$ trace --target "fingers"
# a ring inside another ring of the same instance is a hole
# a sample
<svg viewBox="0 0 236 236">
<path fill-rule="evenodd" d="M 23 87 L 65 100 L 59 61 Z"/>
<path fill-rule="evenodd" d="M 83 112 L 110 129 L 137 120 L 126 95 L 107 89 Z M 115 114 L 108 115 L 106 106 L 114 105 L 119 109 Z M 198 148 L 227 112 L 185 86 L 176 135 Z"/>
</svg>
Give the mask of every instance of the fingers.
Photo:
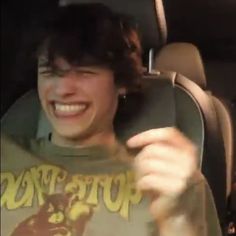
<svg viewBox="0 0 236 236">
<path fill-rule="evenodd" d="M 157 194 L 161 193 L 161 195 L 170 196 L 177 196 L 184 191 L 187 186 L 187 182 L 182 179 L 178 178 L 167 178 L 164 176 L 159 175 L 159 176 L 150 174 L 143 177 L 138 181 L 137 180 L 137 185 L 136 185 L 138 189 L 144 192 L 148 192 L 149 191 L 159 193 Z"/>
<path fill-rule="evenodd" d="M 163 194 L 169 196 L 175 196 L 181 194 L 187 186 L 189 180 L 197 168 L 196 162 L 194 156 L 187 152 L 183 152 L 180 150 L 165 144 L 153 145 L 155 144 L 146 146 L 135 158 L 134 167 L 137 181 L 136 183 L 138 189 L 145 192 L 152 191 L 157 194 Z"/>
<path fill-rule="evenodd" d="M 142 191 L 147 192 L 152 192 L 158 195 L 162 194 L 171 196 L 175 195 L 179 195 L 186 189 L 188 182 L 197 170 L 197 161 L 196 148 L 191 141 L 175 128 L 163 128 L 159 129 L 155 129 L 144 132 L 133 137 L 126 142 L 132 148 L 141 148 L 141 151 L 137 155 L 135 159 L 134 164 L 137 180 L 137 188 Z"/>
<path fill-rule="evenodd" d="M 130 148 L 138 148 L 151 144 L 159 142 L 166 142 L 173 145 L 187 148 L 192 145 L 188 138 L 185 137 L 180 131 L 173 127 L 168 127 L 164 128 L 154 129 L 146 131 L 134 136 L 127 141 L 127 146 Z"/>
<path fill-rule="evenodd" d="M 185 178 L 189 178 L 196 167 L 197 169 L 197 162 L 194 153 L 189 151 L 182 150 L 172 146 L 164 144 L 154 144 L 144 147 L 142 150 L 135 158 L 134 166 L 138 177 L 143 176 L 150 173 L 162 175 L 162 174 L 176 177 Z"/>
<path fill-rule="evenodd" d="M 186 189 L 192 178 L 197 172 L 197 150 L 194 144 L 178 130 L 173 127 L 154 129 L 143 132 L 129 139 L 127 142 L 128 148 L 140 149 L 134 160 L 134 167 L 136 175 L 136 185 L 139 190 L 150 196 L 151 200 L 150 210 L 153 214 L 155 218 L 162 218 L 169 215 L 178 203 L 178 198 Z"/>
</svg>

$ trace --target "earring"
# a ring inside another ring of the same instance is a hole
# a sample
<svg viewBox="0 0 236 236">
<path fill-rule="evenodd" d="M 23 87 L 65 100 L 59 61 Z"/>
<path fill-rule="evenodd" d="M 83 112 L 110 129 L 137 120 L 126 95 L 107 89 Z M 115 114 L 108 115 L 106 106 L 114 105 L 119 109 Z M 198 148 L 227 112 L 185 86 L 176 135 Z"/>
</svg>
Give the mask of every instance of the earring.
<svg viewBox="0 0 236 236">
<path fill-rule="evenodd" d="M 125 103 L 126 101 L 127 96 L 124 92 L 124 94 L 120 94 L 119 97 L 120 102 Z"/>
<path fill-rule="evenodd" d="M 118 95 L 120 99 L 121 100 L 125 101 L 127 97 L 127 88 L 123 87 L 120 87 L 118 90 Z"/>
</svg>

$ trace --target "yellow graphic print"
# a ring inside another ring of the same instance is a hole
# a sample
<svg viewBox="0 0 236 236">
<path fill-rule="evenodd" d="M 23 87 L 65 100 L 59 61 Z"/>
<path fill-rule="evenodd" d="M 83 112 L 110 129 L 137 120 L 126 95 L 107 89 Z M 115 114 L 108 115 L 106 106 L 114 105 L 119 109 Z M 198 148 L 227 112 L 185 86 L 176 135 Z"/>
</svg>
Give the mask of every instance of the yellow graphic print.
<svg viewBox="0 0 236 236">
<path fill-rule="evenodd" d="M 42 165 L 38 167 L 32 167 L 31 169 L 23 171 L 17 176 L 9 172 L 1 173 L 1 207 L 5 207 L 10 210 L 15 209 L 22 207 L 31 207 L 35 196 L 37 199 L 38 205 L 42 205 L 44 202 L 44 196 L 43 198 L 44 193 L 51 194 L 55 192 L 56 186 L 66 180 L 67 174 L 66 172 L 58 167 L 50 165 Z"/>
<path fill-rule="evenodd" d="M 69 218 L 68 211 L 70 211 L 71 196 L 68 194 L 53 194 L 45 197 L 45 202 L 39 209 L 35 214 L 25 219 L 16 226 L 12 232 L 10 236 L 26 236 L 24 235 L 37 236 L 83 236 L 89 222 L 94 212 L 92 207 L 87 206 L 87 211 L 77 215 L 77 217 L 73 219 Z M 82 208 L 79 210 L 83 210 L 83 207 Z"/>
<path fill-rule="evenodd" d="M 71 219 L 74 219 L 84 212 L 88 212 L 88 206 L 98 206 L 102 201 L 108 210 L 115 213 L 119 213 L 124 218 L 128 219 L 129 215 L 130 206 L 135 205 L 140 203 L 142 199 L 141 193 L 136 190 L 134 184 L 134 174 L 130 171 L 118 174 L 110 175 L 69 175 L 64 169 L 51 165 L 42 165 L 40 166 L 30 168 L 32 169 L 22 171 L 19 175 L 15 175 L 9 172 L 1 173 L 1 207 L 4 207 L 10 210 L 26 207 L 31 207 L 36 199 L 37 205 L 42 206 L 45 202 L 45 194 L 50 195 L 55 194 L 58 188 L 62 187 L 62 191 L 66 194 L 70 194 L 71 204 L 70 210 L 68 214 Z"/>
</svg>

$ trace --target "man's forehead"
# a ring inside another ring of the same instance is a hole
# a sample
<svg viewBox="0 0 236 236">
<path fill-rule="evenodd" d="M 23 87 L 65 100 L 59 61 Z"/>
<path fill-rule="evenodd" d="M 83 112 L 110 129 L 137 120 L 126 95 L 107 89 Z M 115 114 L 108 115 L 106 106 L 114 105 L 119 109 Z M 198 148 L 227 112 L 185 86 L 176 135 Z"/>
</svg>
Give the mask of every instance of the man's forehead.
<svg viewBox="0 0 236 236">
<path fill-rule="evenodd" d="M 79 68 L 97 68 L 108 69 L 110 68 L 108 64 L 107 66 L 107 63 L 103 63 L 95 58 L 96 57 L 88 56 L 86 55 L 85 57 L 81 58 L 81 61 L 79 62 L 71 63 L 62 56 L 57 56 L 51 60 L 48 58 L 47 54 L 43 54 L 38 57 L 38 67 L 51 67 L 51 66 L 59 69 L 62 70 L 68 71 L 72 69 Z"/>
<path fill-rule="evenodd" d="M 79 65 L 71 65 L 67 60 L 62 57 L 58 57 L 53 60 L 53 65 L 56 69 L 57 68 L 62 71 L 79 70 L 93 70 L 106 69 L 110 70 L 108 66 L 103 65 L 99 64 Z M 48 59 L 46 56 L 42 56 L 38 58 L 38 66 L 39 70 L 41 67 L 42 69 L 51 65 L 48 63 Z"/>
<path fill-rule="evenodd" d="M 56 57 L 53 61 L 53 65 L 54 65 L 59 68 L 63 70 L 70 70 L 72 66 L 63 58 L 61 57 Z M 39 67 L 43 67 L 49 65 L 48 57 L 45 55 L 43 55 L 38 58 L 38 65 Z"/>
<path fill-rule="evenodd" d="M 38 66 L 43 66 L 47 65 L 48 61 L 48 59 L 47 55 L 42 55 L 38 56 Z"/>
</svg>

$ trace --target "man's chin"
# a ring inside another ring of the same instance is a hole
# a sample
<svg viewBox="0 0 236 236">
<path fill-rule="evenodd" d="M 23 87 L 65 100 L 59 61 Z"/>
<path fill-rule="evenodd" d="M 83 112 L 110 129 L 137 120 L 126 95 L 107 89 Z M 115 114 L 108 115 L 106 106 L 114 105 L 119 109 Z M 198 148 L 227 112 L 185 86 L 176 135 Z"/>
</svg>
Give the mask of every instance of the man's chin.
<svg viewBox="0 0 236 236">
<path fill-rule="evenodd" d="M 70 129 L 66 129 L 64 130 L 60 129 L 53 132 L 52 137 L 52 141 L 56 144 L 65 146 L 64 145 L 75 143 L 78 142 L 79 145 L 79 141 L 83 139 L 86 135 L 84 131 L 83 133 L 83 130 Z"/>
<path fill-rule="evenodd" d="M 57 145 L 60 146 L 74 147 L 77 146 L 86 146 L 106 144 L 109 140 L 113 140 L 114 136 L 114 132 L 113 129 L 109 130 L 106 132 L 102 132 L 96 127 L 92 126 L 84 127 L 80 129 L 79 130 L 77 125 L 76 129 L 70 129 L 60 129 L 54 130 L 52 134 L 52 142 Z"/>
</svg>

